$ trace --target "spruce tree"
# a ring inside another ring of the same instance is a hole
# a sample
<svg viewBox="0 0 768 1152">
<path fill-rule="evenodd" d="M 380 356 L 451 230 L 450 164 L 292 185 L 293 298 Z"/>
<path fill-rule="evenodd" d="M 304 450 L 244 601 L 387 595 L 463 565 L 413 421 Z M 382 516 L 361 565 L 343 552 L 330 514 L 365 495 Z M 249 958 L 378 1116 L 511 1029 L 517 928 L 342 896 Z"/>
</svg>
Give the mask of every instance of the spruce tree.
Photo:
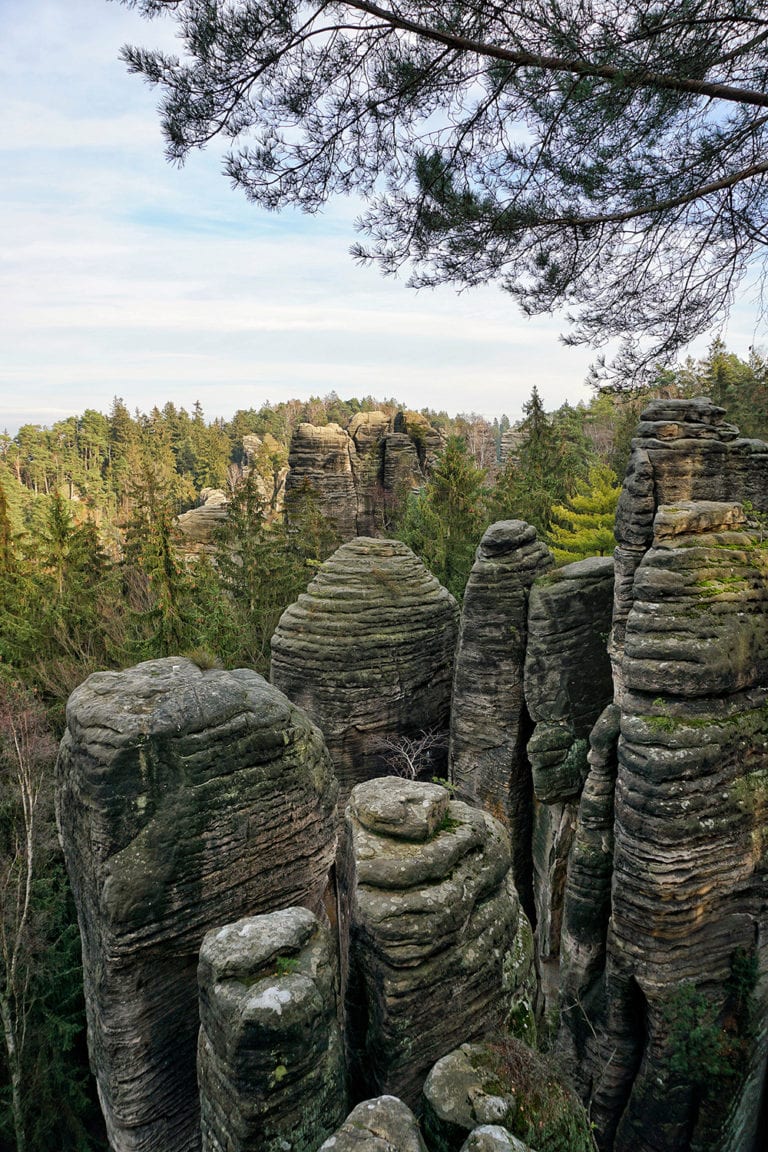
<svg viewBox="0 0 768 1152">
<path fill-rule="evenodd" d="M 616 508 L 621 489 L 612 470 L 604 465 L 597 465 L 590 469 L 587 481 L 579 482 L 576 493 L 564 504 L 557 504 L 552 507 L 552 525 L 549 532 L 549 541 L 558 564 L 565 564 L 592 556 L 603 556 L 612 554 L 615 546 L 614 525 Z"/>
</svg>

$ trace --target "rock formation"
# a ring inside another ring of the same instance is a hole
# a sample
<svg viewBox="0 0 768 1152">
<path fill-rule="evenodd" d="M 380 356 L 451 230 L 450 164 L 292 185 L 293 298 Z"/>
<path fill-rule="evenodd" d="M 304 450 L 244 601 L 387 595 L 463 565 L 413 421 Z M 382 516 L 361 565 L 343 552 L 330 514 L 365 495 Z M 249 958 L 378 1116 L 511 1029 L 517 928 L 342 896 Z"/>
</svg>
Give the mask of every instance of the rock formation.
<svg viewBox="0 0 768 1152">
<path fill-rule="evenodd" d="M 611 753 L 593 739 L 592 769 L 584 794 L 584 828 L 579 835 L 567 900 L 568 963 L 564 965 L 565 1023 L 603 1147 L 623 1152 L 681 1152 L 690 1148 L 754 1149 L 759 1095 L 768 1056 L 768 1012 L 764 974 L 768 968 L 768 857 L 764 818 L 768 801 L 768 553 L 760 533 L 745 532 L 739 505 L 686 502 L 657 511 L 652 545 L 635 570 L 622 644 L 620 737 L 614 798 L 613 883 L 603 969 L 599 933 L 606 920 L 606 854 L 596 843 L 610 821 Z M 585 890 L 590 874 L 598 883 L 591 916 Z"/>
<path fill-rule="evenodd" d="M 324 1142 L 317 1152 L 426 1152 L 418 1123 L 412 1111 L 401 1101 L 393 1096 L 386 1095 L 360 1102 L 352 1111 L 336 1133 Z"/>
<path fill-rule="evenodd" d="M 221 489 L 203 489 L 200 494 L 201 504 L 197 507 L 191 509 L 179 516 L 176 521 L 176 526 L 180 534 L 182 550 L 186 553 L 193 554 L 210 550 L 214 542 L 216 530 L 226 521 L 228 509 L 228 498 Z"/>
<path fill-rule="evenodd" d="M 725 411 L 704 397 L 691 400 L 655 400 L 643 411 L 632 450 L 616 515 L 616 579 L 613 629 L 610 646 L 618 699 L 622 689 L 621 670 L 625 623 L 632 603 L 634 574 L 645 552 L 652 544 L 654 517 L 659 506 L 682 501 L 748 501 L 762 511 L 768 510 L 768 443 L 739 437 L 738 429 L 724 420 Z"/>
<path fill-rule="evenodd" d="M 356 534 L 362 536 L 376 536 L 382 533 L 385 523 L 385 505 L 382 468 L 383 442 L 389 427 L 388 417 L 382 412 L 357 413 L 349 424 L 348 433 L 354 442 L 355 452 L 352 457 L 353 471 L 356 494 Z"/>
<path fill-rule="evenodd" d="M 355 448 L 353 441 L 339 425 L 333 423 L 320 427 L 307 423 L 300 423 L 293 433 L 289 455 L 289 470 L 285 487 L 285 503 L 288 522 L 296 517 L 297 503 L 305 492 L 311 492 L 317 501 L 320 510 L 334 526 L 343 540 L 356 536 L 357 501 L 352 464 Z"/>
<path fill-rule="evenodd" d="M 286 484 L 286 508 L 289 521 L 297 516 L 291 507 L 304 490 L 313 492 L 321 510 L 335 526 L 343 540 L 358 536 L 375 536 L 384 530 L 393 509 L 413 490 L 423 485 L 443 446 L 443 436 L 419 413 L 398 413 L 392 421 L 384 412 L 359 412 L 351 421 L 346 432 L 336 423 L 318 427 L 306 423 L 300 424 L 293 434 L 289 456 L 290 468 Z"/>
<path fill-rule="evenodd" d="M 197 1028 L 197 956 L 205 932 L 232 919 L 296 903 L 321 911 L 334 855 L 334 811 L 337 787 L 321 734 L 303 713 L 261 677 L 251 671 L 202 671 L 188 659 L 171 658 L 144 663 L 126 671 L 93 674 L 70 698 L 57 770 L 59 826 L 82 934 L 90 1054 L 113 1152 L 191 1152 L 200 1142 L 195 1071 Z"/>
<path fill-rule="evenodd" d="M 605 646 L 611 623 L 614 567 L 612 558 L 595 557 L 567 565 L 537 578 L 531 587 L 527 625 L 528 634 L 524 670 L 525 704 L 535 727 L 526 749 L 533 777 L 534 811 L 532 848 L 537 947 L 543 987 L 554 1008 L 556 993 L 562 907 L 568 858 L 575 831 L 578 800 L 586 777 L 588 736 L 602 710 L 612 699 L 611 667 Z"/>
<path fill-rule="evenodd" d="M 456 603 L 405 544 L 396 541 L 360 537 L 342 546 L 323 564 L 304 594 L 283 613 L 272 640 L 271 680 L 307 712 L 323 730 L 341 786 L 342 804 L 355 783 L 387 770 L 381 747 L 383 739 L 414 735 L 423 730 L 447 729 L 457 621 Z"/>
<path fill-rule="evenodd" d="M 458 1152 L 463 1149 L 479 1152 L 519 1152 L 531 1147 L 544 1152 L 566 1149 L 570 1152 L 592 1152 L 593 1146 L 588 1118 L 581 1104 L 542 1057 L 514 1038 L 498 1035 L 478 1044 L 464 1044 L 447 1054 L 434 1065 L 424 1084 L 423 1124 L 426 1140 L 431 1152 Z"/>
<path fill-rule="evenodd" d="M 385 777 L 356 786 L 346 813 L 345 871 L 341 891 L 349 911 L 350 935 L 349 953 L 348 1034 L 352 1085 L 357 1092 L 390 1091 L 414 1106 L 426 1073 L 435 1060 L 462 1041 L 474 1039 L 507 1020 L 515 1012 L 517 998 L 528 996 L 527 977 L 515 964 L 525 923 L 511 878 L 509 840 L 501 824 L 486 813 L 450 799 L 448 791 L 440 786 Z"/>
<path fill-rule="evenodd" d="M 201 950 L 198 974 L 200 990 L 200 1032 L 198 1048 L 198 1081 L 200 1089 L 202 1152 L 281 1152 L 287 1145 L 295 1152 L 314 1152 L 341 1122 L 346 1113 L 342 1041 L 337 1012 L 338 980 L 334 946 L 329 933 L 306 908 L 295 907 L 241 920 L 206 933 Z"/>
<path fill-rule="evenodd" d="M 523 695 L 523 675 L 527 635 L 528 593 L 533 582 L 554 563 L 546 546 L 538 540 L 535 529 L 521 520 L 494 523 L 482 538 L 465 592 L 456 659 L 451 716 L 449 765 L 460 798 L 483 806 L 506 824 L 512 834 L 515 881 L 526 909 L 532 912 L 532 885 L 530 855 L 532 804 L 531 771 L 524 751 L 531 730 Z"/>
</svg>

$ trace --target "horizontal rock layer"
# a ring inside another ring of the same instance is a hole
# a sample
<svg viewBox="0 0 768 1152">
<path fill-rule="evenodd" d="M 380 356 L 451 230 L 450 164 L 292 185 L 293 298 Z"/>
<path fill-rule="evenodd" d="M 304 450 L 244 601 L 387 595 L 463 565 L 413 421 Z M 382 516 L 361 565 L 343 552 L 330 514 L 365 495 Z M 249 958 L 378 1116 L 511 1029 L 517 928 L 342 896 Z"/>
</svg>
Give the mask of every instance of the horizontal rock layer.
<svg viewBox="0 0 768 1152">
<path fill-rule="evenodd" d="M 447 728 L 458 611 L 454 600 L 404 543 L 361 537 L 342 546 L 324 563 L 300 599 L 285 611 L 272 638 L 271 680 L 307 712 L 323 730 L 341 784 L 342 804 L 355 783 L 387 771 L 382 741 Z"/>
</svg>

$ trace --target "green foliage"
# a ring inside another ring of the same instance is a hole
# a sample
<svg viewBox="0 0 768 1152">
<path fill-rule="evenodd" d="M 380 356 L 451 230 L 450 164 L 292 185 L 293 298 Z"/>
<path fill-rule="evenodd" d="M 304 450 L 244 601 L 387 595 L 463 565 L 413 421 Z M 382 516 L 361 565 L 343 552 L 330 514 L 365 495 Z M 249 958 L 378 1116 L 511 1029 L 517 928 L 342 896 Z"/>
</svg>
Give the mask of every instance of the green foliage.
<svg viewBox="0 0 768 1152">
<path fill-rule="evenodd" d="M 464 441 L 452 435 L 424 489 L 409 497 L 396 533 L 398 538 L 408 544 L 437 578 L 457 599 L 461 600 L 482 532 L 489 522 L 485 506 L 484 471 L 473 462 Z"/>
<path fill-rule="evenodd" d="M 506 1122 L 512 1133 L 538 1152 L 595 1152 L 595 1143 L 585 1110 L 565 1081 L 561 1072 L 551 1059 L 533 1050 L 514 1036 L 502 1036 L 490 1043 L 491 1067 L 502 1093 L 511 1093 L 517 1102 L 517 1108 L 512 1119 Z"/>
<path fill-rule="evenodd" d="M 522 438 L 515 456 L 510 459 L 498 478 L 489 499 L 489 512 L 491 520 L 519 518 L 531 523 L 545 539 L 550 528 L 554 506 L 570 496 L 579 480 L 585 479 L 593 453 L 585 432 L 585 412 L 566 405 L 551 417 L 545 413 L 537 388 L 534 387 L 530 398 L 523 407 L 524 418 L 519 427 Z"/>
<path fill-rule="evenodd" d="M 704 1147 L 719 1147 L 718 1139 L 729 1112 L 722 1102 L 733 1100 L 747 1069 L 754 1039 L 756 1023 L 755 991 L 758 975 L 758 962 L 755 950 L 738 948 L 731 957 L 731 969 L 722 998 L 718 1003 L 689 981 L 682 982 L 669 996 L 661 1011 L 667 1052 L 662 1070 L 673 1082 L 693 1089 L 699 1104 L 697 1131 Z"/>
<path fill-rule="evenodd" d="M 565 564 L 591 556 L 602 556 L 612 554 L 615 546 L 614 525 L 616 508 L 621 490 L 614 473 L 604 465 L 597 465 L 589 469 L 587 481 L 579 481 L 573 494 L 565 504 L 553 504 L 551 511 L 551 525 L 548 536 L 556 561 L 560 564 Z"/>
</svg>

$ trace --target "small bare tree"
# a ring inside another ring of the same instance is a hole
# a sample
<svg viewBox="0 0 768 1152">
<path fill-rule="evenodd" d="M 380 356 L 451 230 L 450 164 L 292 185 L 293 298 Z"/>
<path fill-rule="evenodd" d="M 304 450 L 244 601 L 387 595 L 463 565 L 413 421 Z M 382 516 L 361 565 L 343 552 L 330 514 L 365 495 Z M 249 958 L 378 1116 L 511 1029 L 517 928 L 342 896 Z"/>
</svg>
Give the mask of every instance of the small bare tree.
<svg viewBox="0 0 768 1152">
<path fill-rule="evenodd" d="M 0 680 L 0 778 L 2 782 L 3 825 L 0 836 L 0 1014 L 11 1088 L 11 1102 L 17 1152 L 25 1152 L 27 1146 L 24 1119 L 24 1061 L 28 1021 L 32 1006 L 31 985 L 36 926 L 33 903 L 34 884 L 38 878 L 42 859 L 48 854 L 52 832 L 52 767 L 56 750 L 55 743 L 46 723 L 44 711 L 32 696 L 17 685 Z"/>
<path fill-rule="evenodd" d="M 383 737 L 376 746 L 376 751 L 395 775 L 412 780 L 432 773 L 441 758 L 440 754 L 448 749 L 448 734 L 446 730 L 422 730 L 415 737 L 401 736 Z"/>
</svg>

